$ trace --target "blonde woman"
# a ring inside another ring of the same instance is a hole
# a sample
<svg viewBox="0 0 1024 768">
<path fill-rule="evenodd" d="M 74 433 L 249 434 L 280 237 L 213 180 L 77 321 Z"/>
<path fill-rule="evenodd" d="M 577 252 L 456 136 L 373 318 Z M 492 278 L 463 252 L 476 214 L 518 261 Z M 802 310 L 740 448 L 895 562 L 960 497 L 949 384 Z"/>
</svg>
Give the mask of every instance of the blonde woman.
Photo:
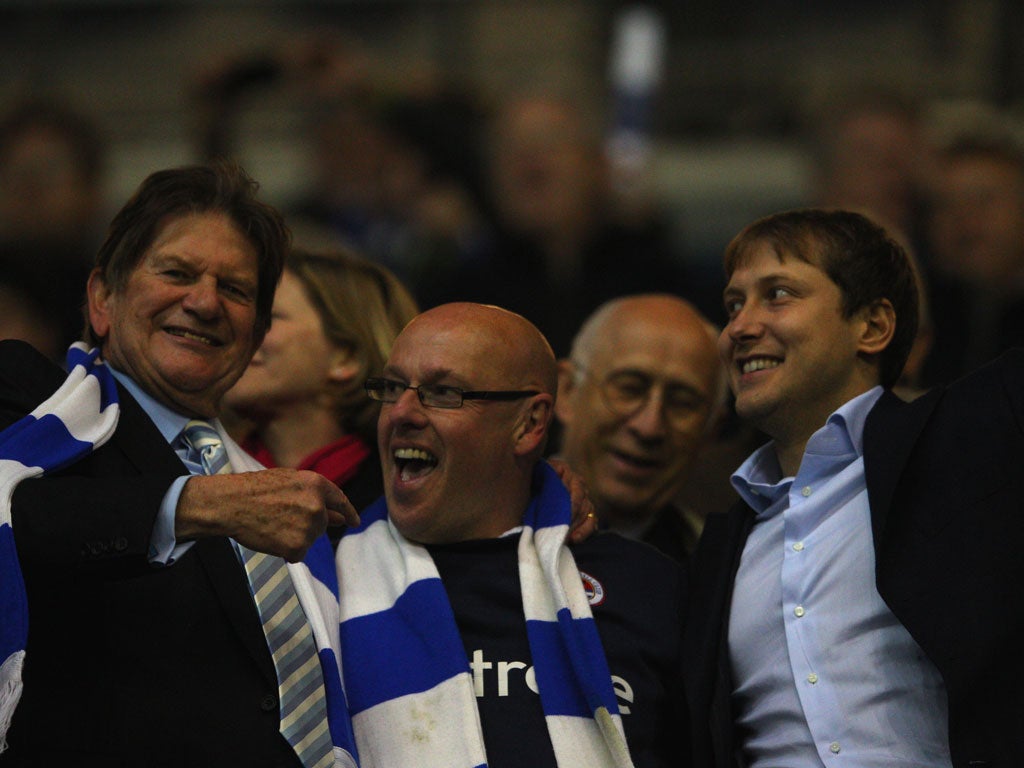
<svg viewBox="0 0 1024 768">
<path fill-rule="evenodd" d="M 243 376 L 224 398 L 226 407 L 243 419 L 238 428 L 242 445 L 264 465 L 316 470 L 339 485 L 358 510 L 364 508 L 382 493 L 379 461 L 376 452 L 376 422 L 379 405 L 367 397 L 362 385 L 367 377 L 379 374 L 396 335 L 418 311 L 411 294 L 389 270 L 352 252 L 335 248 L 323 251 L 291 250 L 274 298 L 271 327 Z"/>
</svg>

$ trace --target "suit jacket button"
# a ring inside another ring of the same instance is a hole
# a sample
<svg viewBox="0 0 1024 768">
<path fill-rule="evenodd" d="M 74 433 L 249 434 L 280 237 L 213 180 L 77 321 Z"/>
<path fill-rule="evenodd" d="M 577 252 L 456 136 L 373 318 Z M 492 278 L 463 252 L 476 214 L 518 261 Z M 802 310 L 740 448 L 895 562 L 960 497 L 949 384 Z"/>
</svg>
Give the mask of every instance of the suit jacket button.
<svg viewBox="0 0 1024 768">
<path fill-rule="evenodd" d="M 125 551 L 128 547 L 128 542 L 127 538 L 122 536 L 117 538 L 114 542 L 114 549 L 119 552 Z"/>
<path fill-rule="evenodd" d="M 277 707 L 278 703 L 277 696 L 272 694 L 267 694 L 260 700 L 260 707 L 263 711 L 268 712 L 274 711 Z"/>
</svg>

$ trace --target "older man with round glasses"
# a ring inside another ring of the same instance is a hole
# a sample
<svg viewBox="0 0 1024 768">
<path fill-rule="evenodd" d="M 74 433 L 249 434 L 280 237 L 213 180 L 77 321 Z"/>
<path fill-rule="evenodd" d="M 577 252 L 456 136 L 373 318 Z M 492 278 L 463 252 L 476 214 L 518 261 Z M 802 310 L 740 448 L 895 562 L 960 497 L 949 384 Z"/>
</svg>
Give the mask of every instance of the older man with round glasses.
<svg viewBox="0 0 1024 768">
<path fill-rule="evenodd" d="M 615 299 L 599 307 L 584 324 L 574 341 L 570 358 L 560 362 L 556 415 L 563 428 L 561 455 L 585 480 L 601 524 L 626 536 L 646 541 L 678 560 L 684 561 L 696 542 L 701 523 L 673 503 L 701 446 L 712 433 L 725 396 L 725 383 L 716 349 L 717 331 L 693 306 L 680 298 L 665 294 L 641 294 Z"/>
</svg>

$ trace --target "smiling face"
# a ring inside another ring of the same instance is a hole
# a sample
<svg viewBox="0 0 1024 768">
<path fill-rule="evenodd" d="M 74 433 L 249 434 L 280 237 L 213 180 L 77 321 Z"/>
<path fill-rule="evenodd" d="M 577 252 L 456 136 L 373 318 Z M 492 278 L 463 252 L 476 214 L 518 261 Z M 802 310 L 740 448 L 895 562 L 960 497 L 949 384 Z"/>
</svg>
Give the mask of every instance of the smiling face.
<svg viewBox="0 0 1024 768">
<path fill-rule="evenodd" d="M 582 349 L 573 351 L 587 370 L 583 376 L 569 360 L 561 364 L 556 412 L 564 427 L 562 454 L 571 467 L 581 472 L 599 514 L 611 523 L 640 523 L 670 501 L 685 480 L 686 472 L 705 436 L 718 399 L 720 368 L 710 326 L 688 305 L 679 299 L 657 296 L 618 300 L 614 309 L 600 317 L 598 326 L 587 330 Z M 600 385 L 610 377 L 626 386 L 651 385 L 646 402 L 631 415 L 620 415 L 611 409 Z"/>
<path fill-rule="evenodd" d="M 300 279 L 286 269 L 274 297 L 271 326 L 244 374 L 226 396 L 225 404 L 249 417 L 262 421 L 285 413 L 332 411 L 333 405 L 329 392 L 329 382 L 345 373 L 347 355 L 327 338 L 322 320 L 308 297 Z"/>
<path fill-rule="evenodd" d="M 123 290 L 111 291 L 96 271 L 90 278 L 88 289 L 89 316 L 93 329 L 103 340 L 103 357 L 162 403 L 185 415 L 216 416 L 221 397 L 243 372 L 256 346 L 257 255 L 253 247 L 223 213 L 201 213 L 170 218 L 161 225 L 153 241 L 129 277 Z"/>
<path fill-rule="evenodd" d="M 805 443 L 835 409 L 878 383 L 878 367 L 862 358 L 861 352 L 877 350 L 864 342 L 872 329 L 865 319 L 866 311 L 843 318 L 841 289 L 818 267 L 794 257 L 777 254 L 768 244 L 756 242 L 734 269 L 724 293 L 729 320 L 719 339 L 719 348 L 736 400 L 736 413 L 784 445 Z"/>
<path fill-rule="evenodd" d="M 416 317 L 396 339 L 383 376 L 408 385 L 447 385 L 469 390 L 538 390 L 544 393 L 508 402 L 466 400 L 460 409 L 424 407 L 413 390 L 405 390 L 396 403 L 383 403 L 377 428 L 389 514 L 399 531 L 408 539 L 428 544 L 494 537 L 519 524 L 529 498 L 531 470 L 541 451 L 550 415 L 555 361 L 539 333 L 522 318 L 497 308 L 463 304 L 441 306 Z"/>
</svg>

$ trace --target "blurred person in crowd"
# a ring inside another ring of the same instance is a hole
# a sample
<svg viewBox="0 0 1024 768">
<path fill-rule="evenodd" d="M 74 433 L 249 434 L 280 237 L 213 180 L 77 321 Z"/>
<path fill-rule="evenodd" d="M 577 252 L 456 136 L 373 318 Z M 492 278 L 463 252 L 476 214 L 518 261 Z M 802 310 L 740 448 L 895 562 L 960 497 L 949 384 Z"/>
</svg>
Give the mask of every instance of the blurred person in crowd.
<svg viewBox="0 0 1024 768">
<path fill-rule="evenodd" d="M 44 277 L 48 284 L 46 311 L 59 320 L 62 349 L 78 337 L 81 326 L 81 308 L 84 298 L 83 288 L 94 254 L 102 238 L 106 146 L 96 123 L 88 116 L 61 102 L 32 98 L 14 104 L 0 119 L 0 258 L 3 266 L 20 260 Z"/>
<path fill-rule="evenodd" d="M 20 339 L 28 342 L 52 361 L 62 365 L 68 343 L 58 315 L 53 310 L 49 286 L 51 278 L 19 257 L 17 251 L 6 250 L 4 254 L 4 265 L 0 275 L 0 339 Z"/>
<path fill-rule="evenodd" d="M 1008 133 L 977 131 L 956 136 L 938 151 L 933 188 L 933 210 L 929 230 L 934 263 L 928 276 L 934 332 L 934 347 L 923 372 L 925 383 L 949 382 L 1013 346 L 1024 346 L 1024 155 L 1021 144 Z"/>
<path fill-rule="evenodd" d="M 914 98 L 894 88 L 864 86 L 851 89 L 826 100 L 814 110 L 808 130 L 812 160 L 812 195 L 815 206 L 841 208 L 864 213 L 904 239 L 926 260 L 925 223 L 927 196 L 926 184 L 931 160 L 921 105 Z"/>
<path fill-rule="evenodd" d="M 362 385 L 367 377 L 380 374 L 395 336 L 418 311 L 409 293 L 390 271 L 348 250 L 313 252 L 294 248 L 288 253 L 282 278 L 274 297 L 272 324 L 244 374 L 225 396 L 225 408 L 245 418 L 246 435 L 240 440 L 243 447 L 266 467 L 279 466 L 315 470 L 339 485 L 356 508 L 363 509 L 384 492 L 376 449 L 376 427 L 379 404 L 367 397 Z"/>
<path fill-rule="evenodd" d="M 599 132 L 589 124 L 578 105 L 550 95 L 512 97 L 501 103 L 490 121 L 486 151 L 486 185 L 495 240 L 491 257 L 463 271 L 461 296 L 497 304 L 519 312 L 538 325 L 560 357 L 566 355 L 573 336 L 589 312 L 614 296 L 653 290 L 681 290 L 686 288 L 667 223 L 655 214 L 646 218 L 621 215 L 611 202 L 607 159 Z"/>
<path fill-rule="evenodd" d="M 199 141 L 207 156 L 236 154 L 241 109 L 256 95 L 283 93 L 295 104 L 305 123 L 294 139 L 308 159 L 307 183 L 286 206 L 290 221 L 315 224 L 389 268 L 411 289 L 420 304 L 427 306 L 449 299 L 451 283 L 462 266 L 483 256 L 487 238 L 481 211 L 479 136 L 482 112 L 473 95 L 447 82 L 426 66 L 402 83 L 392 83 L 376 72 L 377 64 L 371 51 L 342 35 L 322 31 L 287 39 L 267 49 L 210 62 L 195 78 L 193 94 L 200 107 Z"/>
<path fill-rule="evenodd" d="M 542 458 L 555 399 L 558 367 L 550 347 L 537 328 L 520 316 L 493 306 L 459 303 L 434 307 L 415 318 L 397 337 L 382 376 L 367 380 L 367 391 L 381 402 L 378 435 L 386 498 L 363 512 L 362 527 L 345 532 L 338 547 L 342 648 L 345 687 L 360 757 L 374 764 L 519 767 L 685 766 L 678 651 L 685 594 L 685 569 L 646 546 L 604 531 L 567 548 L 568 496 Z"/>
<path fill-rule="evenodd" d="M 641 294 L 609 300 L 586 320 L 573 342 L 570 358 L 559 362 L 559 387 L 555 414 L 562 426 L 560 456 L 583 476 L 602 527 L 649 543 L 678 561 L 685 562 L 697 542 L 704 520 L 692 510 L 681 508 L 674 503 L 696 457 L 713 436 L 725 401 L 726 383 L 717 352 L 717 330 L 688 302 L 669 294 Z"/>
<path fill-rule="evenodd" d="M 918 298 L 913 266 L 899 242 L 863 215 L 846 211 L 809 209 L 778 213 L 750 224 L 726 247 L 724 303 L 730 317 L 718 343 L 739 415 L 771 438 L 732 475 L 741 500 L 727 514 L 709 516 L 694 558 L 693 588 L 683 654 L 696 765 L 714 766 L 823 765 L 838 761 L 860 766 L 1014 766 L 1024 745 L 1024 666 L 1018 648 L 1023 629 L 1024 505 L 1013 481 L 1024 456 L 1024 351 L 1017 349 L 949 386 L 937 386 L 908 403 L 892 392 L 917 336 Z"/>
<path fill-rule="evenodd" d="M 109 374 L 107 386 L 80 384 L 21 341 L 0 341 L 0 427 L 18 426 L 2 433 L 5 459 L 19 460 L 19 444 L 33 460 L 58 461 L 44 477 L 3 476 L 4 532 L 12 532 L 16 551 L 2 557 L 4 599 L 19 596 L 11 569 L 19 564 L 29 625 L 22 651 L 24 689 L 11 721 L 4 767 L 61 764 L 144 766 L 219 765 L 290 766 L 334 764 L 319 663 L 306 618 L 307 604 L 271 632 L 270 604 L 303 578 L 285 563 L 299 561 L 330 523 L 358 523 L 358 517 L 339 488 L 316 472 L 261 468 L 226 436 L 217 418 L 223 394 L 240 378 L 269 326 L 272 302 L 289 241 L 283 217 L 256 197 L 256 185 L 239 166 L 221 163 L 159 171 L 149 175 L 113 220 L 87 284 L 87 338 L 103 355 L 95 375 Z M 49 429 L 61 417 L 26 418 L 56 394 L 68 414 L 65 431 Z M 20 613 L 5 599 L 0 632 L 4 652 Z M 295 679 L 277 659 L 314 659 Z M 3 663 L 1 697 L 7 710 L 11 664 Z M 268 576 L 279 587 L 263 592 L 258 587 Z"/>
</svg>

